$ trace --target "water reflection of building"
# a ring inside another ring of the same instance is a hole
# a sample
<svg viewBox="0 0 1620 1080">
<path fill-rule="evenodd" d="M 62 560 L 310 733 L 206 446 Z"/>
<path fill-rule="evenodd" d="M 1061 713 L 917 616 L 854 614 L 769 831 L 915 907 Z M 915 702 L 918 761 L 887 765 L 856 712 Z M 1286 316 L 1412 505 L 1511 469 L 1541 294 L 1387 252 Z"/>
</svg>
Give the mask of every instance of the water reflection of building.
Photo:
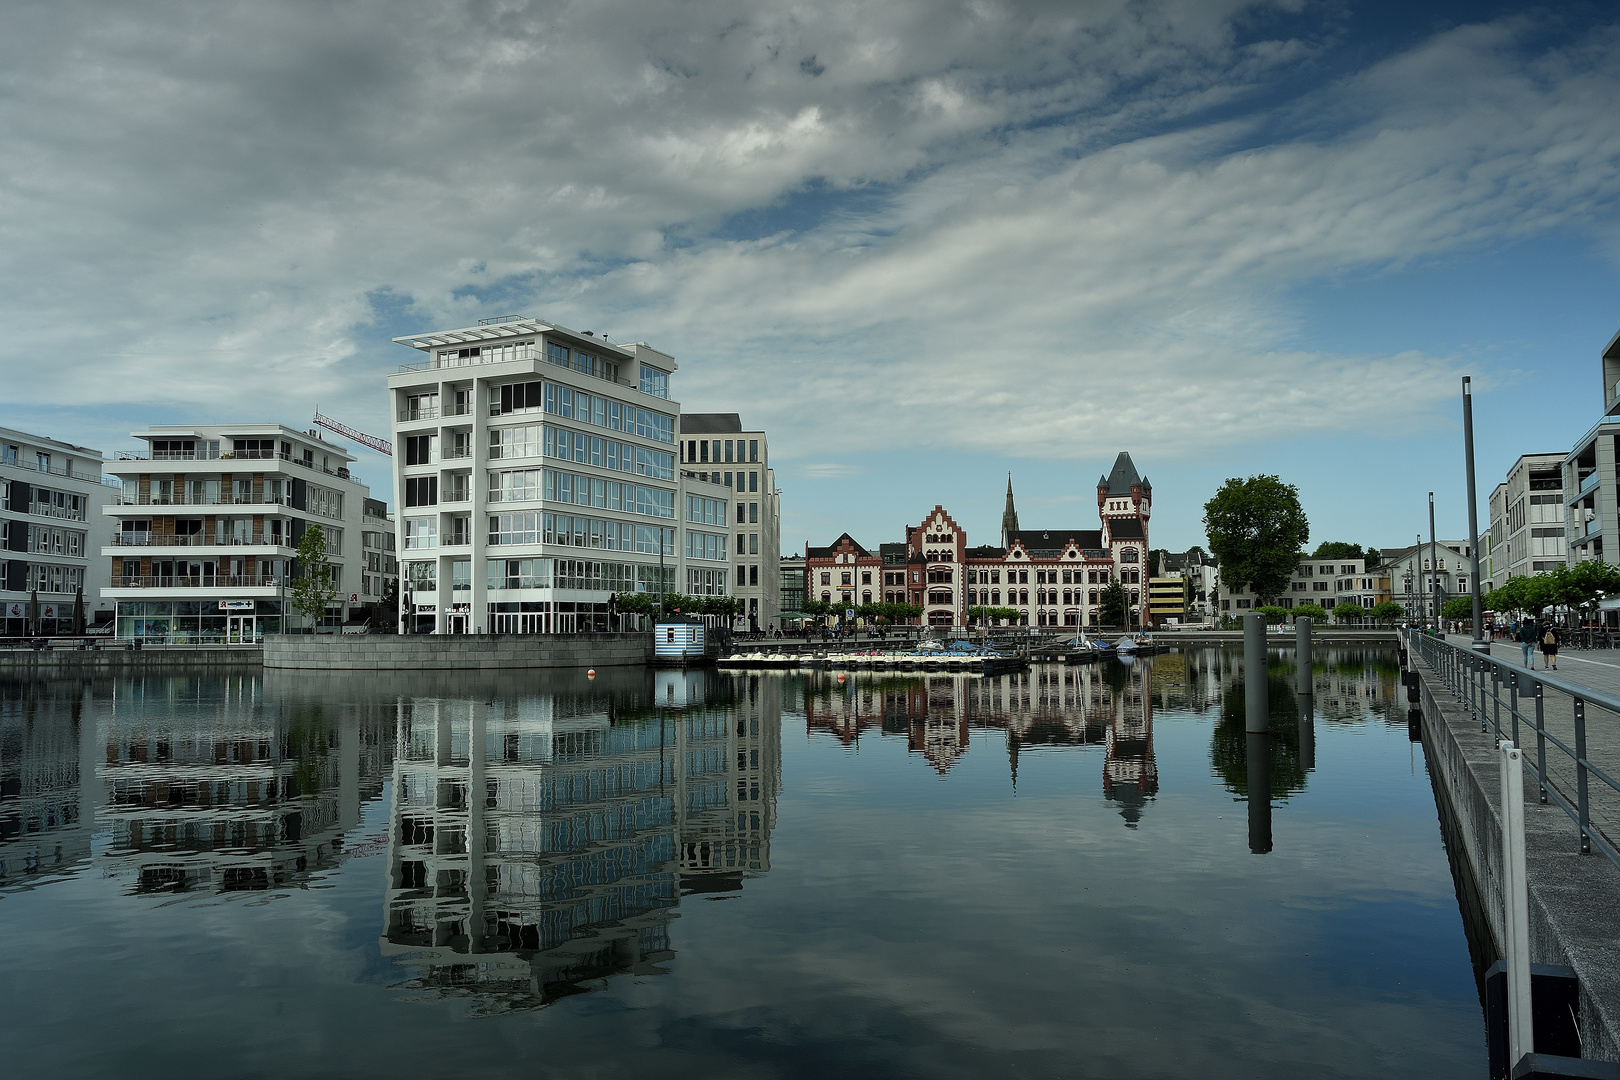
<svg viewBox="0 0 1620 1080">
<path fill-rule="evenodd" d="M 440 993 L 477 997 L 486 1012 L 538 1007 L 613 975 L 652 973 L 673 956 L 668 927 L 682 892 L 738 889 L 745 875 L 767 871 L 780 753 L 780 704 L 771 680 L 737 680 L 735 704 L 631 710 L 613 694 L 538 694 L 502 700 L 422 699 L 400 703 L 383 952 L 416 969 L 407 985 Z"/>
<path fill-rule="evenodd" d="M 971 731 L 1004 731 L 1012 781 L 1016 783 L 1019 754 L 1032 750 L 1101 748 L 1104 752 L 1104 795 L 1121 802 L 1128 825 L 1138 821 L 1142 804 L 1157 792 L 1158 783 L 1152 745 L 1152 700 L 1148 690 L 1151 666 L 1145 659 L 1129 666 L 1111 659 L 1098 664 L 1075 666 L 1037 664 L 1027 671 L 987 677 L 962 674 L 907 676 L 846 675 L 841 683 L 834 674 L 808 674 L 803 689 L 808 732 L 830 736 L 851 747 L 868 731 L 906 738 L 908 748 L 944 776 L 969 749 Z"/>
<path fill-rule="evenodd" d="M 108 794 L 100 824 L 108 830 L 109 847 L 100 858 L 111 877 L 128 877 L 135 892 L 264 889 L 281 886 L 337 863 L 344 855 L 344 834 L 359 824 L 361 803 L 380 794 L 392 747 L 379 712 L 364 707 L 263 701 L 261 678 L 246 674 L 223 677 L 131 680 L 115 683 L 105 735 L 101 782 Z"/>
<path fill-rule="evenodd" d="M 84 687 L 78 683 L 0 681 L 0 889 L 26 887 L 89 862 L 95 809 L 101 800 L 95 772 L 97 742 Z"/>
</svg>

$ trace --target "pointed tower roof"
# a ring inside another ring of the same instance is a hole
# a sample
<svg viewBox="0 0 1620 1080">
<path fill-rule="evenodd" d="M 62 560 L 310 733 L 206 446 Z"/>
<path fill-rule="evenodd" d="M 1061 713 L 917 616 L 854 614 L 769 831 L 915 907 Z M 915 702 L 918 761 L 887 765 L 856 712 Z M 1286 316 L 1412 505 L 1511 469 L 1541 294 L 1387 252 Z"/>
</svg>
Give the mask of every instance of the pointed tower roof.
<svg viewBox="0 0 1620 1080">
<path fill-rule="evenodd" d="M 1122 451 L 1117 457 L 1111 472 L 1101 486 L 1105 486 L 1108 496 L 1122 496 L 1129 495 L 1133 486 L 1142 486 L 1142 481 L 1128 453 Z"/>
<path fill-rule="evenodd" d="M 1002 540 L 1004 548 L 1008 541 L 1008 537 L 1019 531 L 1018 517 L 1015 507 L 1011 476 L 1009 471 L 1006 495 L 1005 507 L 1001 525 Z"/>
</svg>

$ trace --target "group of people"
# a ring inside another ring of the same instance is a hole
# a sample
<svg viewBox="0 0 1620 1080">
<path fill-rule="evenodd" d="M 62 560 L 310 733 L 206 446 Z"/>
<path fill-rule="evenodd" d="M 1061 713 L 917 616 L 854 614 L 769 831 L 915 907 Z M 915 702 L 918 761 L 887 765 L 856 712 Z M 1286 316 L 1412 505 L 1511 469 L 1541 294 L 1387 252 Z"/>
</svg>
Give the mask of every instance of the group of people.
<svg viewBox="0 0 1620 1080">
<path fill-rule="evenodd" d="M 1527 618 L 1512 624 L 1510 628 L 1513 638 L 1522 647 L 1524 667 L 1533 667 L 1533 652 L 1538 645 L 1542 654 L 1542 668 L 1557 670 L 1557 656 L 1561 635 L 1554 624 L 1544 619 Z"/>
</svg>

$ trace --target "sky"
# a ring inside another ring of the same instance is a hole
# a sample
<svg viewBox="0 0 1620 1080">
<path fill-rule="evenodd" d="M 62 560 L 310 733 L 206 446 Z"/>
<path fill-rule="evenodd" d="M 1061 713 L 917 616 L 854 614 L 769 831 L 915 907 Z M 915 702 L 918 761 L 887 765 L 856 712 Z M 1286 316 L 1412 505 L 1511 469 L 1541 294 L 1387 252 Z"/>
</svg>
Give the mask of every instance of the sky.
<svg viewBox="0 0 1620 1080">
<path fill-rule="evenodd" d="M 1024 527 L 1096 527 L 1095 481 L 1125 449 L 1154 485 L 1153 547 L 1203 544 L 1202 505 L 1226 478 L 1272 473 L 1299 487 L 1312 538 L 1395 547 L 1427 529 L 1427 491 L 1435 490 L 1441 537 L 1467 535 L 1459 380 L 1473 376 L 1480 528 L 1490 491 L 1520 454 L 1565 450 L 1602 415 L 1599 354 L 1620 325 L 1620 16 L 1610 4 L 1356 3 L 1349 0 L 1098 0 L 1080 3 L 724 0 L 528 3 L 521 0 L 157 0 L 142 4 L 16 0 L 0 22 L 0 424 L 116 452 L 144 425 L 272 421 L 305 428 L 316 408 L 360 430 L 388 434 L 385 375 L 417 356 L 391 338 L 515 313 L 654 346 L 678 359 L 670 393 L 686 411 L 734 411 L 769 434 L 787 554 L 848 532 L 867 545 L 893 540 L 942 503 L 976 542 L 995 542 L 1009 473 Z M 387 462 L 365 450 L 355 471 L 392 503 Z"/>
</svg>

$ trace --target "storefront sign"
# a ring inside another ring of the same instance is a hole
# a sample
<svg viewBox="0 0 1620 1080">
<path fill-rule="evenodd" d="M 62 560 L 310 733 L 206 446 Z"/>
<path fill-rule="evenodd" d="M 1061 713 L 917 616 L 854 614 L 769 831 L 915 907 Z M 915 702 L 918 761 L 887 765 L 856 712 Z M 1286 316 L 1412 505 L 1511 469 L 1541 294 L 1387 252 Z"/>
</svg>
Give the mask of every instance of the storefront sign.
<svg viewBox="0 0 1620 1080">
<path fill-rule="evenodd" d="M 248 600 L 219 600 L 219 609 L 225 611 L 254 611 L 256 602 L 250 599 Z"/>
<path fill-rule="evenodd" d="M 21 619 L 26 617 L 26 606 L 22 603 L 15 602 L 6 606 L 7 618 Z"/>
<path fill-rule="evenodd" d="M 415 609 L 418 614 L 436 614 L 436 604 L 416 604 Z"/>
</svg>

